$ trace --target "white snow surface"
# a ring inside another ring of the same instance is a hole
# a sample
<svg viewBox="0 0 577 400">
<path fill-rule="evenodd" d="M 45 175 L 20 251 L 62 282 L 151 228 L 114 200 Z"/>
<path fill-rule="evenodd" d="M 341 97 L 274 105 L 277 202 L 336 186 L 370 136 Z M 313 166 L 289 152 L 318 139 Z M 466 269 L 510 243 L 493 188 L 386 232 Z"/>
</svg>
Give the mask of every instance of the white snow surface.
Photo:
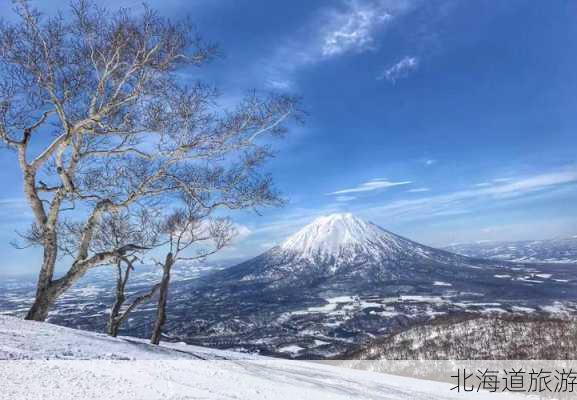
<svg viewBox="0 0 577 400">
<path fill-rule="evenodd" d="M 383 251 L 391 253 L 404 247 L 403 239 L 390 233 L 376 225 L 358 218 L 349 213 L 338 213 L 320 217 L 291 236 L 279 246 L 282 250 L 292 252 L 306 259 L 339 257 L 349 250 L 354 249 L 355 253 L 362 253 L 378 257 L 382 255 Z"/>
<path fill-rule="evenodd" d="M 283 400 L 302 399 L 391 399 L 461 399 L 463 394 L 451 392 L 449 384 L 350 369 L 310 362 L 272 359 L 178 344 L 154 346 L 133 338 L 110 338 L 105 335 L 66 328 L 45 323 L 26 321 L 0 315 L 0 399 L 53 400 L 81 399 L 86 400 L 101 399 L 141 400 L 164 399 L 172 400 L 197 399 L 248 399 L 252 400 L 267 399 Z M 489 393 L 470 393 L 466 398 L 491 399 L 496 395 Z M 497 395 L 498 399 L 510 396 Z"/>
</svg>

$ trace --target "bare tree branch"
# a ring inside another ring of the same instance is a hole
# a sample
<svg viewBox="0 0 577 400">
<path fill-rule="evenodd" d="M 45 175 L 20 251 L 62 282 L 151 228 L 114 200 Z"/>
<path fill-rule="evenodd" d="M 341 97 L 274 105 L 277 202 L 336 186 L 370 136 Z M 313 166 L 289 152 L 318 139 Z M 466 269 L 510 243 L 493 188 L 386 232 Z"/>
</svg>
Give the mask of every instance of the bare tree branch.
<svg viewBox="0 0 577 400">
<path fill-rule="evenodd" d="M 16 22 L 0 22 L 0 142 L 17 153 L 26 198 L 34 216 L 34 223 L 39 234 L 35 243 L 43 248 L 35 301 L 26 318 L 43 320 L 59 294 L 92 267 L 109 262 L 127 250 L 121 247 L 96 252 L 95 236 L 105 215 L 127 209 L 131 218 L 152 204 L 176 198 L 184 193 L 207 210 L 222 207 L 237 209 L 281 204 L 270 177 L 259 173 L 260 167 L 271 155 L 265 138 L 284 134 L 290 117 L 300 120 L 298 99 L 290 96 L 250 94 L 233 109 L 218 107 L 218 90 L 200 81 L 186 84 L 179 78 L 179 73 L 206 66 L 217 54 L 215 46 L 203 42 L 188 20 L 170 21 L 145 5 L 139 13 L 121 9 L 113 11 L 98 5 L 95 0 L 78 0 L 71 3 L 70 13 L 46 17 L 24 0 L 15 1 Z M 70 269 L 62 278 L 54 279 L 54 267 L 62 251 L 70 263 Z M 75 236 L 65 228 L 63 211 L 75 208 Z M 131 250 L 138 250 L 138 243 L 131 243 Z"/>
</svg>

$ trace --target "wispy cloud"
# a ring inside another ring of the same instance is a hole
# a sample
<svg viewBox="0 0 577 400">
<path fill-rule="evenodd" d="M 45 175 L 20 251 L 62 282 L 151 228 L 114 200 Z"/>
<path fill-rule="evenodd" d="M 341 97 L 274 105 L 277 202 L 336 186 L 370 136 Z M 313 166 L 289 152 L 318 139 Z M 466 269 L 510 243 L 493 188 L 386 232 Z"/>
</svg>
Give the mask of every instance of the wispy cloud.
<svg viewBox="0 0 577 400">
<path fill-rule="evenodd" d="M 569 170 L 552 173 L 538 175 L 518 180 L 511 180 L 504 183 L 496 182 L 489 187 L 481 190 L 486 194 L 496 197 L 512 197 L 525 194 L 526 193 L 545 189 L 559 185 L 577 182 L 577 170 Z"/>
<path fill-rule="evenodd" d="M 281 79 L 283 78 L 275 79 L 268 79 L 267 83 L 270 88 L 277 90 L 286 91 L 291 89 L 293 85 L 292 81 L 291 81 L 287 79 Z"/>
<path fill-rule="evenodd" d="M 323 9 L 316 13 L 315 17 L 294 36 L 285 41 L 266 62 L 265 69 L 268 76 L 268 83 L 270 87 L 278 89 L 289 89 L 293 88 L 294 74 L 304 67 L 314 65 L 341 56 L 349 54 L 358 54 L 374 50 L 379 46 L 379 36 L 392 22 L 414 8 L 419 0 L 369 0 L 363 1 L 353 0 L 349 1 L 334 2 L 330 7 Z"/>
<path fill-rule="evenodd" d="M 363 3 L 357 2 L 351 2 L 348 7 L 340 11 L 332 10 L 326 31 L 322 35 L 322 39 L 321 54 L 326 57 L 334 56 L 350 52 L 361 52 L 374 48 L 375 44 L 375 32 L 385 24 L 394 18 L 391 10 L 382 4 L 367 2 Z"/>
<path fill-rule="evenodd" d="M 408 190 L 407 192 L 412 193 L 416 193 L 427 192 L 431 190 L 428 188 L 422 187 L 424 188 L 416 188 Z"/>
<path fill-rule="evenodd" d="M 394 84 L 400 79 L 405 78 L 411 73 L 417 70 L 419 65 L 419 58 L 414 56 L 406 56 L 391 66 L 387 67 L 377 78 L 379 80 L 386 80 Z"/>
<path fill-rule="evenodd" d="M 396 186 L 405 185 L 412 183 L 411 181 L 403 181 L 397 182 L 386 180 L 387 179 L 378 178 L 360 184 L 356 187 L 338 190 L 327 194 L 328 195 L 339 195 L 351 193 L 367 192 L 382 189 L 384 189 Z"/>
<path fill-rule="evenodd" d="M 368 210 L 373 215 L 402 217 L 411 219 L 430 216 L 459 208 L 464 213 L 468 207 L 473 207 L 481 203 L 486 204 L 487 201 L 497 201 L 507 199 L 520 198 L 535 193 L 554 189 L 562 185 L 577 183 L 577 169 L 547 173 L 500 182 L 493 181 L 488 186 L 476 187 L 444 194 L 413 199 L 397 200 L 386 205 L 374 207 Z"/>
<path fill-rule="evenodd" d="M 337 196 L 335 199 L 335 201 L 340 202 L 348 202 L 356 199 L 356 197 L 354 196 L 348 196 L 345 195 L 341 196 Z"/>
<path fill-rule="evenodd" d="M 0 198 L 0 219 L 8 219 L 26 218 L 31 216 L 32 214 L 29 209 L 27 201 L 23 198 Z"/>
<path fill-rule="evenodd" d="M 514 180 L 513 178 L 495 178 L 488 181 L 473 184 L 474 187 L 489 187 L 498 184 L 510 182 Z"/>
<path fill-rule="evenodd" d="M 491 181 L 499 183 L 505 182 L 508 182 L 514 180 L 511 178 L 496 178 Z"/>
</svg>

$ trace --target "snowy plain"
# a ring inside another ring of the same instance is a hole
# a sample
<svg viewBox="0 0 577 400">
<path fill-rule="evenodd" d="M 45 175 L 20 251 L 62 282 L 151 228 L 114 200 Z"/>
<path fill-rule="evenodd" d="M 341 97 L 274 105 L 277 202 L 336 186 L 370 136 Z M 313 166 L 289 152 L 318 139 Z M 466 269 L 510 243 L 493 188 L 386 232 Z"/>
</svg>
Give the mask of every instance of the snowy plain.
<svg viewBox="0 0 577 400">
<path fill-rule="evenodd" d="M 27 321 L 0 315 L 0 399 L 56 399 L 60 400 L 77 399 L 89 400 L 94 399 L 150 400 L 155 399 L 252 399 L 290 400 L 297 399 L 464 399 L 521 398 L 507 394 L 451 392 L 449 384 L 331 366 L 313 362 L 281 360 L 178 344 L 152 346 L 141 340 L 126 337 L 112 338 L 105 335 L 77 330 L 44 323 Z"/>
</svg>

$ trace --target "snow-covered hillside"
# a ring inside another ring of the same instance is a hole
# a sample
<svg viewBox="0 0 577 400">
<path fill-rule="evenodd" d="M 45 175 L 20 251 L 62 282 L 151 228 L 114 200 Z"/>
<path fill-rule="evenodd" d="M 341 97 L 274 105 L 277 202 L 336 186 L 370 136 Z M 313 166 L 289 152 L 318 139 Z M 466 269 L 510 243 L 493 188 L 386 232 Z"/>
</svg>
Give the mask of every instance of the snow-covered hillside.
<svg viewBox="0 0 577 400">
<path fill-rule="evenodd" d="M 455 253 L 473 257 L 531 263 L 539 262 L 554 263 L 577 263 L 577 235 L 572 237 L 564 238 L 541 240 L 513 241 L 502 242 L 494 241 L 486 241 L 471 243 L 454 244 L 445 248 L 447 250 Z"/>
<path fill-rule="evenodd" d="M 391 335 L 376 339 L 371 343 L 362 345 L 359 351 L 348 354 L 342 358 L 360 360 L 522 360 L 574 360 L 577 356 L 577 320 L 566 315 L 558 314 L 556 318 L 534 317 L 530 315 L 509 315 L 503 314 L 499 316 L 482 317 L 466 316 L 450 318 L 441 318 L 431 323 L 422 325 Z"/>
<path fill-rule="evenodd" d="M 25 321 L 10 317 L 0 317 L 0 360 L 0 399 L 51 400 L 84 399 L 120 399 L 125 400 L 166 399 L 248 399 L 252 400 L 267 399 L 457 399 L 462 395 L 450 391 L 451 384 L 433 382 L 305 362 L 249 357 L 239 354 L 183 345 L 175 345 L 155 347 L 130 338 L 110 338 L 103 335 L 60 327 L 46 323 Z M 477 393 L 467 398 L 495 398 L 495 394 Z M 499 398 L 510 398 L 502 394 Z"/>
</svg>

